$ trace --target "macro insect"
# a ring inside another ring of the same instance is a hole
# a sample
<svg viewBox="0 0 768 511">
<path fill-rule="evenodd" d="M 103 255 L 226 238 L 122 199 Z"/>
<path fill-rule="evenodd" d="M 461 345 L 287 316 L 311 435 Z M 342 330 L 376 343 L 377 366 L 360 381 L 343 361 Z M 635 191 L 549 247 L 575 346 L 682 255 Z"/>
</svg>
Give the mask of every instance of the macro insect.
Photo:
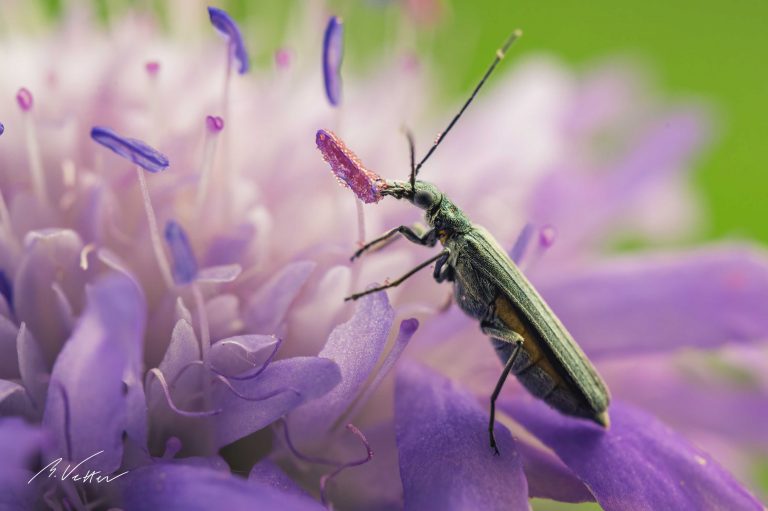
<svg viewBox="0 0 768 511">
<path fill-rule="evenodd" d="M 469 316 L 479 321 L 481 331 L 489 337 L 504 366 L 490 399 L 489 435 L 491 448 L 499 455 L 494 435 L 496 401 L 511 371 L 530 393 L 566 415 L 592 420 L 605 428 L 609 427 L 608 408 L 610 397 L 606 386 L 591 363 L 558 318 L 492 235 L 484 228 L 475 224 L 443 193 L 433 184 L 417 179 L 419 171 L 463 114 L 512 44 L 522 34 L 516 30 L 497 52 L 495 58 L 467 100 L 419 163 L 415 163 L 413 137 L 408 133 L 411 168 L 409 181 L 387 181 L 365 168 L 357 157 L 331 131 L 319 130 L 316 136 L 317 146 L 338 178 L 352 189 L 364 203 L 378 202 L 384 197 L 406 200 L 424 211 L 429 228 L 421 230 L 402 225 L 365 244 L 352 256 L 352 260 L 398 235 L 416 244 L 433 248 L 439 241 L 443 250 L 392 282 L 351 295 L 345 300 L 355 300 L 365 295 L 397 286 L 414 274 L 434 263 L 433 277 L 438 282 L 452 282 L 455 302 Z"/>
</svg>

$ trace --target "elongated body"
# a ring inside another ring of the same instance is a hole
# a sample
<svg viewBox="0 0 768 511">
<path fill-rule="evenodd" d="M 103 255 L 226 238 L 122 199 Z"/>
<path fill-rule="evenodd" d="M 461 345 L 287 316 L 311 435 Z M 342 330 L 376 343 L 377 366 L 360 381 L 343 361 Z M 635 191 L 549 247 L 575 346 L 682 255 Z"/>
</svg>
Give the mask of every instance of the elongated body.
<svg viewBox="0 0 768 511">
<path fill-rule="evenodd" d="M 499 358 L 530 392 L 564 414 L 589 419 L 605 427 L 609 424 L 607 409 L 610 399 L 606 386 L 590 362 L 546 303 L 488 231 L 471 223 L 464 213 L 433 185 L 422 181 L 389 183 L 381 194 L 407 200 L 425 210 L 425 219 L 432 229 L 420 236 L 405 225 L 387 233 L 386 237 L 399 232 L 412 242 L 433 247 L 439 240 L 445 249 L 434 260 L 435 264 L 434 277 L 438 282 L 453 281 L 455 300 L 463 311 L 480 322 L 480 329 L 490 336 Z M 502 374 L 493 402 L 507 375 Z"/>
</svg>

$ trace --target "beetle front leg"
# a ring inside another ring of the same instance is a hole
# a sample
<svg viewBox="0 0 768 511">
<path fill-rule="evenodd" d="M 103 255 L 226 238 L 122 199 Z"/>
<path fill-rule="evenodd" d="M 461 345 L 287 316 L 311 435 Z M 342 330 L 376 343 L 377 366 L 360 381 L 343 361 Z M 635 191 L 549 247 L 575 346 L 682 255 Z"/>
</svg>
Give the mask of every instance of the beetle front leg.
<svg viewBox="0 0 768 511">
<path fill-rule="evenodd" d="M 449 256 L 449 251 L 446 249 L 435 256 L 422 263 L 391 283 L 375 287 L 359 293 L 354 294 L 345 298 L 344 301 L 355 300 L 366 295 L 384 290 L 390 288 L 398 286 L 408 278 L 422 269 L 438 260 L 443 259 L 447 260 Z"/>
<path fill-rule="evenodd" d="M 424 232 L 419 233 L 411 227 L 402 225 L 387 232 L 381 236 L 365 244 L 351 256 L 350 261 L 353 261 L 367 251 L 378 244 L 382 243 L 395 236 L 401 234 L 410 241 L 417 244 L 430 247 L 435 246 L 437 239 L 437 235 L 434 229 Z M 421 230 L 417 226 L 416 229 Z"/>
<path fill-rule="evenodd" d="M 484 321 L 480 323 L 483 333 L 495 339 L 513 344 L 516 344 L 501 373 L 490 399 L 490 414 L 489 427 L 490 447 L 494 450 L 495 456 L 500 454 L 496 442 L 494 433 L 495 421 L 496 401 L 510 372 L 524 341 L 523 337 L 515 331 L 505 328 L 499 328 Z"/>
</svg>

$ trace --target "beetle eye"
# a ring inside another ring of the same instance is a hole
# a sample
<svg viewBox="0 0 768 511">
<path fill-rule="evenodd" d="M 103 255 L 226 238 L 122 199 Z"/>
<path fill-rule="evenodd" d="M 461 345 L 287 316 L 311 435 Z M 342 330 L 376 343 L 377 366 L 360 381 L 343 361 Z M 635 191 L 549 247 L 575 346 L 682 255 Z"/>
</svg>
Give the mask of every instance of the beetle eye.
<svg viewBox="0 0 768 511">
<path fill-rule="evenodd" d="M 414 203 L 422 209 L 429 209 L 433 205 L 436 200 L 435 195 L 429 191 L 420 190 L 415 193 L 414 198 Z"/>
</svg>

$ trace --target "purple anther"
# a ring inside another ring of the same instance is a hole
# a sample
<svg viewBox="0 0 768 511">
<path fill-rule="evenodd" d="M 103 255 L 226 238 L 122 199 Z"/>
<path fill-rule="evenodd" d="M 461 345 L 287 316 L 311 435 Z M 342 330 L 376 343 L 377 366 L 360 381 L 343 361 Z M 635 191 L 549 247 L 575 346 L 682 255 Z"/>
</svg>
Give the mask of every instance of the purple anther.
<svg viewBox="0 0 768 511">
<path fill-rule="evenodd" d="M 326 94 L 329 101 L 332 106 L 337 106 L 341 100 L 342 85 L 341 76 L 341 67 L 343 55 L 343 28 L 342 21 L 339 17 L 331 16 L 326 27 L 323 44 L 323 72 Z"/>
<path fill-rule="evenodd" d="M 27 112 L 31 110 L 34 103 L 34 99 L 31 92 L 26 88 L 22 87 L 17 93 L 16 98 L 18 104 L 22 111 Z"/>
<path fill-rule="evenodd" d="M 539 236 L 539 244 L 542 248 L 547 249 L 553 245 L 556 237 L 556 231 L 554 227 L 550 225 L 546 225 L 540 229 Z"/>
<path fill-rule="evenodd" d="M 157 61 L 147 61 L 145 64 L 145 68 L 148 74 L 153 77 L 157 75 L 160 69 L 160 63 Z"/>
<path fill-rule="evenodd" d="M 224 127 L 224 121 L 222 117 L 208 115 L 206 118 L 206 125 L 209 131 L 213 133 L 217 133 L 221 131 Z"/>
<path fill-rule="evenodd" d="M 240 30 L 235 22 L 226 11 L 215 7 L 208 7 L 209 16 L 211 22 L 215 28 L 228 37 L 231 50 L 239 64 L 238 73 L 243 74 L 247 72 L 249 68 L 249 58 Z"/>
<path fill-rule="evenodd" d="M 386 182 L 376 173 L 365 168 L 356 155 L 350 150 L 345 145 L 336 135 L 328 130 L 317 130 L 316 139 L 317 148 L 321 151 L 323 158 L 329 165 L 339 181 L 349 187 L 363 203 L 375 203 L 382 199 L 381 190 L 386 186 Z"/>
<path fill-rule="evenodd" d="M 287 69 L 291 64 L 293 58 L 293 54 L 289 49 L 285 48 L 280 48 L 275 51 L 274 57 L 275 63 L 278 69 Z"/>
<path fill-rule="evenodd" d="M 0 121 L 0 135 L 2 135 L 3 134 L 5 129 L 3 124 Z"/>
<path fill-rule="evenodd" d="M 198 272 L 198 266 L 188 238 L 185 232 L 181 226 L 173 220 L 169 220 L 166 224 L 165 231 L 165 238 L 171 254 L 174 281 L 178 285 L 185 285 L 194 281 Z"/>
<path fill-rule="evenodd" d="M 155 173 L 165 170 L 169 164 L 168 158 L 158 151 L 140 140 L 123 137 L 117 134 L 109 128 L 96 126 L 91 129 L 91 138 L 95 141 L 150 172 Z"/>
</svg>

